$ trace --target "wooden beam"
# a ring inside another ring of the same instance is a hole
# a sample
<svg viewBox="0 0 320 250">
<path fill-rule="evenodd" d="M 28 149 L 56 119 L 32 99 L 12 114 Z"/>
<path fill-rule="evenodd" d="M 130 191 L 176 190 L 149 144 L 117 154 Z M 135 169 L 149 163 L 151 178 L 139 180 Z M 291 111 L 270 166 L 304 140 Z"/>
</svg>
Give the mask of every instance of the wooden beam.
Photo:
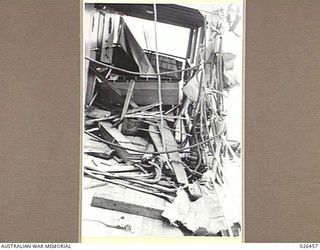
<svg viewBox="0 0 320 250">
<path fill-rule="evenodd" d="M 176 162 L 181 162 L 181 158 L 179 153 L 177 152 L 173 152 L 175 153 L 169 153 L 168 155 L 169 159 L 174 161 L 176 161 L 171 163 L 171 165 L 177 180 L 179 184 L 188 184 L 188 179 L 183 165 Z M 160 128 L 161 135 L 165 144 L 165 149 L 168 151 L 176 150 L 178 148 L 174 137 L 170 130 L 165 128 L 169 126 L 167 122 L 164 119 L 164 126 L 165 126 L 161 132 Z"/>
<path fill-rule="evenodd" d="M 155 147 L 159 153 L 160 152 L 163 151 L 163 146 L 162 144 L 160 135 L 159 134 L 158 135 L 159 131 L 156 126 L 152 125 L 149 125 L 149 134 L 155 146 Z"/>
<path fill-rule="evenodd" d="M 129 84 L 129 85 L 126 96 L 122 111 L 121 118 L 120 116 L 120 121 L 122 121 L 127 113 L 129 105 L 132 95 L 135 84 L 135 81 L 133 80 L 131 80 Z M 123 126 L 120 126 L 119 129 L 121 132 L 121 127 Z"/>
<path fill-rule="evenodd" d="M 152 195 L 129 189 L 120 187 L 116 185 L 108 185 L 103 187 L 100 191 L 94 194 L 92 201 L 91 206 L 113 210 L 147 217 L 157 219 L 162 219 L 161 215 L 165 208 L 167 202 L 160 198 Z"/>
<path fill-rule="evenodd" d="M 157 127 L 158 126 L 150 125 L 149 126 L 149 134 L 157 151 L 159 152 L 164 151 L 163 145 L 161 139 L 160 133 Z M 168 156 L 165 154 L 161 154 L 160 156 L 164 162 L 168 162 Z M 166 164 L 165 167 L 167 169 L 171 171 L 168 173 L 171 177 L 171 173 L 173 176 L 172 167 Z"/>
<path fill-rule="evenodd" d="M 193 29 L 190 29 L 189 31 L 189 35 L 188 44 L 186 56 L 187 59 L 190 59 L 191 50 L 192 44 L 193 32 L 194 34 Z"/>
<path fill-rule="evenodd" d="M 193 36 L 191 49 L 190 62 L 193 63 L 194 63 L 195 56 L 196 52 L 196 48 L 198 36 L 198 29 L 197 27 L 194 31 Z"/>
<path fill-rule="evenodd" d="M 112 128 L 110 123 L 104 122 L 100 122 L 99 125 L 100 131 L 103 138 L 108 141 L 112 142 L 121 146 L 121 147 L 112 146 L 119 156 L 123 161 L 128 162 L 131 160 L 140 160 L 143 154 L 132 151 L 130 149 L 136 150 L 139 149 L 120 132 L 115 128 Z M 126 149 L 123 148 L 128 148 Z"/>
</svg>

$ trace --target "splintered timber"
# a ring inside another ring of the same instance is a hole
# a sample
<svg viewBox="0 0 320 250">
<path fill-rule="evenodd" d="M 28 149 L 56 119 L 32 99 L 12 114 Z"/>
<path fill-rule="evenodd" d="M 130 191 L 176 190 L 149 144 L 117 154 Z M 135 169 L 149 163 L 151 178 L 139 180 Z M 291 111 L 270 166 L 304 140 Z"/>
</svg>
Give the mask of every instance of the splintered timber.
<svg viewBox="0 0 320 250">
<path fill-rule="evenodd" d="M 36 243 L 31 244 L 29 243 L 22 243 L 18 244 L 14 243 L 10 243 L 6 244 L 1 244 L 1 248 L 9 249 L 13 248 L 12 249 L 22 248 L 20 249 L 31 248 L 29 249 L 34 248 L 53 248 L 62 249 L 67 248 L 71 248 L 71 246 L 70 244 L 66 244 L 58 243 L 60 244 L 46 243 L 48 244 Z"/>
<path fill-rule="evenodd" d="M 85 5 L 85 63 L 84 102 L 83 178 L 85 198 L 83 220 L 83 237 L 93 237 L 93 230 L 100 236 L 119 236 L 119 228 L 125 237 L 128 233 L 138 236 L 161 235 L 184 236 L 223 236 L 239 237 L 241 229 L 241 141 L 231 139 L 240 138 L 241 118 L 232 114 L 239 114 L 235 107 L 241 107 L 241 89 L 235 90 L 234 98 L 228 93 L 241 83 L 241 63 L 241 29 L 238 37 L 233 31 L 241 19 L 241 5 L 209 5 L 203 6 L 208 12 L 180 5 L 166 4 L 119 4 L 97 3 Z M 93 209 L 97 208 L 106 216 L 96 215 Z M 108 226 L 108 232 L 100 231 L 101 225 Z M 149 45 L 149 35 L 155 43 L 155 47 Z M 117 211 L 129 216 L 119 217 Z M 141 40 L 141 30 L 145 39 Z M 146 26 L 153 20 L 151 27 Z"/>
</svg>

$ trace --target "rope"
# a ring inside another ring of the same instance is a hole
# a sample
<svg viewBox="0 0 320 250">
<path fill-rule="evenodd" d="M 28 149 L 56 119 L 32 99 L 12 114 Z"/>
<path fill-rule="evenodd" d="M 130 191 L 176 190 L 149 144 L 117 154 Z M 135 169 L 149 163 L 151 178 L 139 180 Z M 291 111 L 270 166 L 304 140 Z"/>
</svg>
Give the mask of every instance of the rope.
<svg viewBox="0 0 320 250">
<path fill-rule="evenodd" d="M 103 63 L 94 59 L 87 57 L 85 57 L 85 59 L 100 65 L 106 67 L 116 70 L 126 73 L 135 75 L 152 76 L 165 75 L 177 73 L 188 71 L 195 69 L 196 69 L 201 65 L 199 64 L 194 66 L 186 69 L 177 70 L 175 71 L 171 71 L 156 73 L 143 73 L 131 71 L 121 68 L 116 67 L 105 63 Z"/>
<path fill-rule="evenodd" d="M 164 154 L 168 154 L 185 151 L 188 149 L 192 149 L 193 148 L 198 147 L 211 141 L 215 139 L 221 135 L 217 135 L 206 140 L 192 145 L 187 147 L 181 148 L 175 150 L 171 150 L 156 152 L 149 152 L 133 149 L 126 147 L 120 145 L 103 139 L 93 134 L 86 131 L 85 132 L 85 133 L 94 138 L 111 146 L 134 152 L 144 154 L 150 154 L 155 155 Z"/>
<path fill-rule="evenodd" d="M 158 46 L 157 39 L 157 9 L 156 4 L 153 4 L 154 16 L 154 23 L 155 41 L 156 59 L 156 71 L 158 75 L 157 77 L 158 79 L 158 98 L 159 102 L 160 120 L 160 131 L 163 132 L 164 130 L 164 120 L 162 108 L 162 97 L 161 80 L 161 76 L 158 74 L 160 73 L 159 58 Z M 161 139 L 164 151 L 166 149 L 165 147 L 165 143 L 164 138 L 165 137 L 161 136 Z"/>
</svg>

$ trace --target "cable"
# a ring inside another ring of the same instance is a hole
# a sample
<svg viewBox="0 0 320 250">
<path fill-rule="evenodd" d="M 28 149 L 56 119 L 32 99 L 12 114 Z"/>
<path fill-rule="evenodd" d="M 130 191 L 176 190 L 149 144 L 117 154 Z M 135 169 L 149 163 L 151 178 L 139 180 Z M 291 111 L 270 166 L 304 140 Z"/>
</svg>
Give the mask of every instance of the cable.
<svg viewBox="0 0 320 250">
<path fill-rule="evenodd" d="M 121 68 L 116 67 L 105 63 L 103 63 L 94 59 L 87 57 L 85 57 L 85 59 L 98 64 L 102 66 L 111 68 L 112 69 L 120 71 L 126 73 L 135 75 L 152 76 L 165 75 L 177 73 L 188 71 L 195 69 L 196 69 L 201 65 L 199 64 L 194 66 L 186 69 L 177 70 L 175 71 L 171 71 L 156 73 L 143 73 L 131 71 Z"/>
<path fill-rule="evenodd" d="M 187 149 L 191 149 L 207 143 L 215 139 L 221 135 L 217 135 L 206 140 L 192 145 L 187 147 L 181 148 L 174 150 L 163 151 L 157 152 L 149 152 L 138 150 L 133 149 L 126 147 L 120 145 L 103 139 L 93 134 L 86 131 L 83 131 L 87 134 L 102 142 L 103 142 L 111 146 L 134 152 L 140 153 L 143 154 L 150 154 L 154 155 L 165 154 L 170 154 L 172 153 L 186 151 Z"/>
<path fill-rule="evenodd" d="M 149 194 L 154 195 L 167 200 L 171 202 L 173 197 L 170 196 L 162 193 L 156 193 L 152 191 L 147 190 L 139 187 L 136 187 L 132 185 L 117 181 L 115 181 L 103 178 L 96 175 L 87 170 L 83 170 L 84 173 L 89 176 L 95 179 L 105 182 L 113 184 L 122 186 L 128 188 L 145 193 Z"/>
<path fill-rule="evenodd" d="M 194 175 L 196 175 L 198 177 L 202 177 L 203 174 L 194 170 L 191 169 L 188 165 L 181 161 L 175 160 L 170 160 L 171 163 L 177 163 L 183 165 L 188 171 Z"/>
<path fill-rule="evenodd" d="M 92 173 L 102 175 L 110 179 L 118 179 L 132 181 L 136 181 L 143 182 L 147 183 L 154 184 L 160 181 L 161 177 L 161 170 L 159 166 L 155 167 L 155 177 L 152 179 L 137 177 L 120 175 L 107 172 L 104 171 L 104 172 L 93 169 L 89 167 L 84 167 Z"/>
</svg>

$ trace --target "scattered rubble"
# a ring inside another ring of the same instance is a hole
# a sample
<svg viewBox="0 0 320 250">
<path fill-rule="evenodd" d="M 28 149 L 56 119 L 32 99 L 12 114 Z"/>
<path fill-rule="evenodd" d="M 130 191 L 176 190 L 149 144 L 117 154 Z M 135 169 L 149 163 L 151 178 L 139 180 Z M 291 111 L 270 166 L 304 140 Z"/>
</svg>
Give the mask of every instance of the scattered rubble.
<svg viewBox="0 0 320 250">
<path fill-rule="evenodd" d="M 194 50 L 194 63 L 182 63 L 172 55 L 164 55 L 156 51 L 144 51 L 137 42 L 122 18 L 121 20 L 119 42 L 113 49 L 119 54 L 124 53 L 136 64 L 136 73 L 120 64 L 103 62 L 95 58 L 85 57 L 89 63 L 89 72 L 95 81 L 92 99 L 85 111 L 84 164 L 84 175 L 112 185 L 116 185 L 163 200 L 166 206 L 151 213 L 154 208 L 135 203 L 133 208 L 126 207 L 124 201 L 117 201 L 110 195 L 102 194 L 94 197 L 92 205 L 111 209 L 110 200 L 122 211 L 138 214 L 142 207 L 144 213 L 159 218 L 167 218 L 173 225 L 185 227 L 196 235 L 224 235 L 239 236 L 240 222 L 230 218 L 224 208 L 226 198 L 228 192 L 224 171 L 224 163 L 233 161 L 240 164 L 240 142 L 228 141 L 228 132 L 225 119 L 224 99 L 228 90 L 238 84 L 233 73 L 233 60 L 236 55 L 222 52 L 223 34 L 220 23 L 210 24 L 210 29 L 200 25 L 200 43 L 192 45 L 199 48 Z M 206 36 L 210 37 L 212 42 L 206 46 Z"/>
</svg>

